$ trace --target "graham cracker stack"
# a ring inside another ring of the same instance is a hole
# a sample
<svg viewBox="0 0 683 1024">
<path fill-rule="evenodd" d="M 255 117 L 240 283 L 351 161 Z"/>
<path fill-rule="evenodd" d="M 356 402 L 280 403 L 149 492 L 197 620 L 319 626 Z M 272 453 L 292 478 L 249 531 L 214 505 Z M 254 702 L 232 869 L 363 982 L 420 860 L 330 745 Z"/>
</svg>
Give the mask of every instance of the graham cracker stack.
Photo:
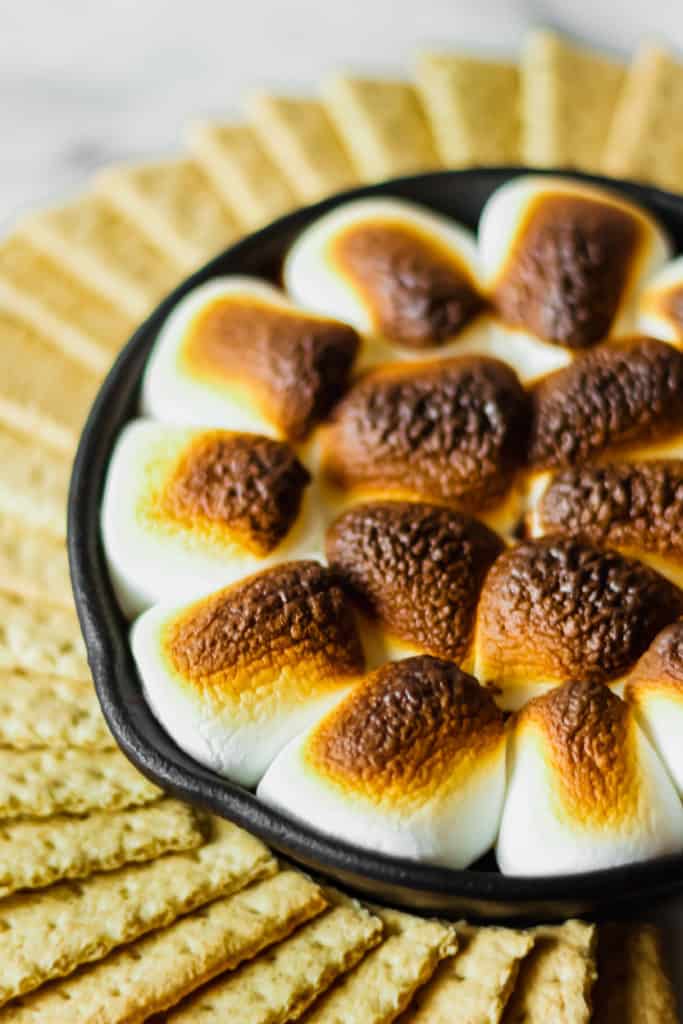
<svg viewBox="0 0 683 1024">
<path fill-rule="evenodd" d="M 55 346 L 98 376 L 107 372 L 113 358 L 134 330 L 134 321 L 96 292 L 86 286 L 57 262 L 38 250 L 18 233 L 0 242 L 0 303 L 7 309 L 30 324 L 36 331 L 51 338 Z"/>
<path fill-rule="evenodd" d="M 66 608 L 73 608 L 73 601 L 66 550 L 62 540 L 52 536 L 49 532 L 28 527 L 17 518 L 4 514 L 0 507 L 0 591 L 17 595 L 28 601 L 33 600 L 59 605 Z"/>
<path fill-rule="evenodd" d="M 351 187 L 359 182 L 359 176 L 323 104 L 315 99 L 279 95 L 261 90 L 252 96 L 248 105 L 250 120 L 264 147 L 287 178 L 298 199 L 304 203 L 313 202 L 328 195 Z"/>
<path fill-rule="evenodd" d="M 458 946 L 455 956 L 443 961 L 437 968 L 432 978 L 417 994 L 406 1013 L 400 1019 L 400 1024 L 470 1024 L 481 1021 L 490 1024 L 498 1024 L 516 984 L 520 966 L 533 947 L 535 937 L 527 932 L 494 926 L 480 927 L 461 922 L 455 926 Z"/>
<path fill-rule="evenodd" d="M 192 124 L 188 133 L 188 144 L 191 151 L 225 201 L 235 213 L 245 230 L 258 228 L 297 206 L 296 198 L 284 174 L 269 156 L 252 127 L 246 124 L 205 121 Z"/>
<path fill-rule="evenodd" d="M 67 268 L 71 274 L 82 280 L 92 289 L 100 292 L 136 321 L 142 320 L 159 300 L 177 284 L 183 275 L 183 268 L 171 255 L 152 243 L 131 218 L 123 215 L 103 196 L 90 192 L 66 205 L 41 212 L 24 221 L 18 229 L 33 245 Z"/>
<path fill-rule="evenodd" d="M 634 1024 L 645 1021 L 649 1024 L 676 1024 L 678 1017 L 675 997 L 664 961 L 660 933 L 653 925 L 642 922 L 620 922 L 601 926 L 598 945 L 598 976 L 594 996 L 594 1024 Z"/>
<path fill-rule="evenodd" d="M 439 155 L 445 167 L 464 168 L 473 166 L 515 164 L 520 161 L 520 77 L 516 63 L 481 58 L 470 54 L 425 52 L 419 56 L 416 67 L 416 82 L 430 122 Z"/>
<path fill-rule="evenodd" d="M 43 531 L 63 541 L 66 535 L 66 506 L 71 464 L 68 458 L 10 427 L 5 427 L 0 416 L 0 513 L 39 531 Z"/>
<path fill-rule="evenodd" d="M 130 217 L 151 242 L 172 255 L 173 259 L 189 273 L 223 250 L 241 234 L 235 215 L 230 211 L 204 171 L 196 161 L 187 157 L 172 160 L 117 166 L 102 172 L 97 179 L 97 189 L 124 215 Z"/>
<path fill-rule="evenodd" d="M 77 882 L 63 882 L 36 893 L 18 893 L 2 901 L 2 920 L 10 927 L 3 929 L 2 966 L 0 973 L 0 1004 L 38 988 L 49 980 L 67 975 L 82 964 L 101 959 L 117 947 L 134 941 L 150 931 L 172 924 L 177 918 L 219 898 L 240 890 L 253 881 L 274 874 L 278 867 L 263 845 L 235 826 L 217 819 L 213 821 L 211 839 L 198 849 L 169 854 L 147 863 L 130 865 Z"/>
<path fill-rule="evenodd" d="M 683 191 L 683 65 L 664 49 L 645 43 L 637 53 L 626 78 L 625 85 L 615 112 L 602 160 L 602 169 L 606 174 L 649 182 L 673 191 Z"/>
<path fill-rule="evenodd" d="M 525 163 L 540 167 L 573 167 L 587 171 L 599 172 L 602 164 L 605 141 L 617 106 L 625 75 L 623 66 L 592 50 L 575 45 L 557 33 L 539 29 L 529 35 L 523 49 L 521 71 L 522 156 Z"/>
<path fill-rule="evenodd" d="M 9 295 L 19 311 L 27 319 L 31 320 L 37 330 L 46 332 L 69 356 L 80 359 L 98 373 L 106 371 L 123 344 L 131 336 L 137 321 L 121 307 L 68 270 L 61 260 L 55 259 L 32 244 L 18 229 L 0 243 L 0 293 L 4 302 Z"/>
<path fill-rule="evenodd" d="M 438 168 L 442 165 L 437 152 L 429 123 L 416 89 L 410 82 L 339 74 L 323 83 L 323 96 L 327 109 L 354 162 L 362 180 L 368 182 Z"/>
<path fill-rule="evenodd" d="M 533 949 L 522 962 L 515 987 L 502 1018 L 503 1024 L 540 1024 L 588 1024 L 591 1018 L 592 989 L 597 975 L 596 966 L 597 929 L 593 926 L 577 920 L 569 920 L 565 924 L 540 926 L 530 930 L 534 943 Z"/>
<path fill-rule="evenodd" d="M 23 820 L 5 823 L 0 832 L 0 899 L 18 890 L 41 889 L 61 880 L 87 877 L 97 872 L 117 869 L 129 863 L 150 861 L 166 853 L 194 849 L 200 846 L 204 840 L 199 818 L 188 806 L 167 798 L 145 806 L 125 808 L 118 811 L 96 811 L 84 816 L 72 817 L 61 815 L 41 820 Z"/>
<path fill-rule="evenodd" d="M 91 751 L 114 750 L 115 744 L 101 711 L 91 679 L 80 680 L 13 670 L 0 670 L 0 747 L 16 750 L 68 750 L 72 748 Z"/>
<path fill-rule="evenodd" d="M 2 341 L 0 348 L 0 423 L 10 430 L 17 430 L 65 455 L 71 455 L 76 447 L 81 430 L 100 383 L 100 377 L 60 349 L 51 338 L 35 327 L 29 320 L 3 304 L 0 296 L 0 334 Z"/>
<path fill-rule="evenodd" d="M 68 1004 L 71 1024 L 138 1024 L 169 1008 L 219 974 L 224 976 L 271 945 L 284 939 L 302 924 L 324 911 L 326 903 L 320 888 L 302 875 L 288 870 L 253 884 L 234 895 L 218 899 L 201 909 L 188 914 L 169 926 L 120 948 L 95 964 L 80 968 L 68 977 L 47 985 L 0 1010 L 0 1024 L 64 1024 L 64 1007 Z"/>
<path fill-rule="evenodd" d="M 325 896 L 331 906 L 310 923 L 263 956 L 244 965 L 236 972 L 221 976 L 170 1011 L 165 1019 L 170 1024 L 182 1024 L 200 1019 L 206 1024 L 217 1024 L 232 1019 L 243 1024 L 274 1024 L 296 1019 L 341 975 L 350 970 L 362 959 L 366 952 L 381 941 L 383 929 L 381 921 L 358 904 L 338 893 L 325 889 Z"/>
<path fill-rule="evenodd" d="M 306 1024 L 335 1024 L 338 1020 L 348 1024 L 391 1024 L 408 1004 L 414 994 L 434 973 L 440 961 L 454 953 L 458 945 L 453 927 L 435 920 L 427 920 L 394 910 L 373 907 L 372 910 L 385 926 L 382 942 L 367 954 L 357 966 L 343 976 L 315 1002 L 301 1020 Z"/>
</svg>

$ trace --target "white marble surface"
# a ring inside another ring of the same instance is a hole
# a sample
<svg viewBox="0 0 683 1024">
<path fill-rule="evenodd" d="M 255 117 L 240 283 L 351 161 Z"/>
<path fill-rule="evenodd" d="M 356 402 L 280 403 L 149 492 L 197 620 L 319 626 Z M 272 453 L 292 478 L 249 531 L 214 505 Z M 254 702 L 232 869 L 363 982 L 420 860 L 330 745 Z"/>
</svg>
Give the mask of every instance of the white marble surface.
<svg viewBox="0 0 683 1024">
<path fill-rule="evenodd" d="M 513 53 L 528 25 L 546 23 L 575 33 L 604 47 L 628 52 L 645 36 L 683 48 L 683 6 L 680 0 L 573 0 L 382 0 L 342 0 L 338 3 L 313 0 L 283 3 L 279 0 L 165 2 L 161 0 L 115 0 L 111 4 L 79 0 L 0 0 L 0 224 L 8 224 L 22 211 L 79 190 L 95 168 L 119 158 L 162 154 L 181 144 L 183 124 L 194 115 L 238 112 L 244 92 L 262 83 L 310 90 L 333 67 L 400 71 L 408 67 L 416 47 L 431 44 L 462 44 Z M 671 934 L 670 952 L 680 971 L 679 984 L 683 995 L 683 897 L 656 912 Z"/>
</svg>

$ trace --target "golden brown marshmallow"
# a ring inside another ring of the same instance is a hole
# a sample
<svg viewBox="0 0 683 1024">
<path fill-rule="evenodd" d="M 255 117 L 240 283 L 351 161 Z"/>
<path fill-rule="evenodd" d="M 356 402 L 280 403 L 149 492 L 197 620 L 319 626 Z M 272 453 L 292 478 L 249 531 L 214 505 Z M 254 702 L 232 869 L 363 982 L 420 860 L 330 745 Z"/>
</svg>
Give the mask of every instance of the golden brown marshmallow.
<svg viewBox="0 0 683 1024">
<path fill-rule="evenodd" d="M 323 445 L 323 470 L 328 480 L 341 489 L 348 489 L 362 496 L 403 497 L 447 503 L 471 512 L 498 503 L 509 488 L 520 460 L 527 426 L 527 398 L 517 377 L 504 363 L 491 358 L 471 356 L 419 364 L 388 364 L 361 376 L 338 405 Z"/>
<path fill-rule="evenodd" d="M 485 580 L 478 607 L 475 640 L 475 673 L 481 682 L 499 686 L 505 693 L 526 686 L 556 684 L 578 678 L 591 682 L 608 683 L 624 674 L 647 647 L 659 630 L 683 612 L 683 593 L 651 568 L 611 551 L 602 551 L 573 538 L 549 537 L 521 543 L 499 556 Z"/>
<path fill-rule="evenodd" d="M 440 657 L 460 662 L 469 651 L 478 597 L 487 571 L 504 546 L 500 537 L 481 523 L 446 507 L 410 502 L 374 502 L 356 506 L 337 518 L 327 530 L 326 544 L 328 562 L 347 582 L 361 606 L 383 630 L 412 648 Z"/>
</svg>

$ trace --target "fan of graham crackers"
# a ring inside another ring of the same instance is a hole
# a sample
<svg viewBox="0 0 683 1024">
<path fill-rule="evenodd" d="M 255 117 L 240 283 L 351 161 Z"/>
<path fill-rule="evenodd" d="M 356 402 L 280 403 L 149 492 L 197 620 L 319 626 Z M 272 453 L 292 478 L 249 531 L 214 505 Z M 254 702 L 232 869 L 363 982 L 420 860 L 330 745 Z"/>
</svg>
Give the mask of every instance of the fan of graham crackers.
<svg viewBox="0 0 683 1024">
<path fill-rule="evenodd" d="M 523 929 L 434 920 L 360 903 L 279 861 L 257 840 L 230 823 L 202 814 L 164 795 L 133 768 L 115 748 L 94 695 L 71 595 L 65 549 L 65 508 L 71 458 L 92 399 L 112 360 L 135 326 L 178 281 L 241 234 L 290 209 L 359 183 L 435 168 L 511 164 L 572 167 L 642 180 L 683 192 L 683 67 L 662 50 L 644 47 L 628 67 L 543 30 L 530 35 L 518 66 L 457 53 L 423 54 L 410 81 L 336 75 L 315 99 L 260 93 L 250 99 L 243 122 L 195 124 L 188 133 L 186 152 L 173 160 L 108 168 L 79 199 L 25 218 L 0 244 L 0 891 L 0 1024 L 132 1024 L 148 1020 L 281 1024 L 299 1019 L 307 1024 L 548 1024 L 674 1023 L 677 1017 L 657 929 L 638 921 L 597 926 L 581 921 Z"/>
</svg>

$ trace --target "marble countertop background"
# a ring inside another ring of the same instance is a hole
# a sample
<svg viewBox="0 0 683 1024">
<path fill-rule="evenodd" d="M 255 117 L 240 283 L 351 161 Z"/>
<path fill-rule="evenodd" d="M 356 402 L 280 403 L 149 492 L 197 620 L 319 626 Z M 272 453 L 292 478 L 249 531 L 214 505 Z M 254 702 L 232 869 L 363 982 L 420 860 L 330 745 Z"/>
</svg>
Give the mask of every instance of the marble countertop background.
<svg viewBox="0 0 683 1024">
<path fill-rule="evenodd" d="M 260 84 L 309 91 L 334 67 L 405 73 L 417 47 L 431 45 L 464 45 L 496 53 L 514 53 L 527 27 L 547 23 L 618 53 L 629 53 L 644 37 L 683 49 L 683 3 L 679 0 L 599 0 L 476 0 L 343 0 L 339 3 L 311 0 L 283 3 L 278 0 L 172 2 L 168 0 L 114 0 L 113 4 L 74 0 L 0 0 L 0 225 L 7 225 L 31 207 L 59 200 L 81 189 L 96 168 L 124 158 L 160 156 L 181 146 L 183 125 L 197 115 L 238 114 L 244 94 Z M 683 896 L 655 912 L 668 931 L 683 1007 Z"/>
</svg>

